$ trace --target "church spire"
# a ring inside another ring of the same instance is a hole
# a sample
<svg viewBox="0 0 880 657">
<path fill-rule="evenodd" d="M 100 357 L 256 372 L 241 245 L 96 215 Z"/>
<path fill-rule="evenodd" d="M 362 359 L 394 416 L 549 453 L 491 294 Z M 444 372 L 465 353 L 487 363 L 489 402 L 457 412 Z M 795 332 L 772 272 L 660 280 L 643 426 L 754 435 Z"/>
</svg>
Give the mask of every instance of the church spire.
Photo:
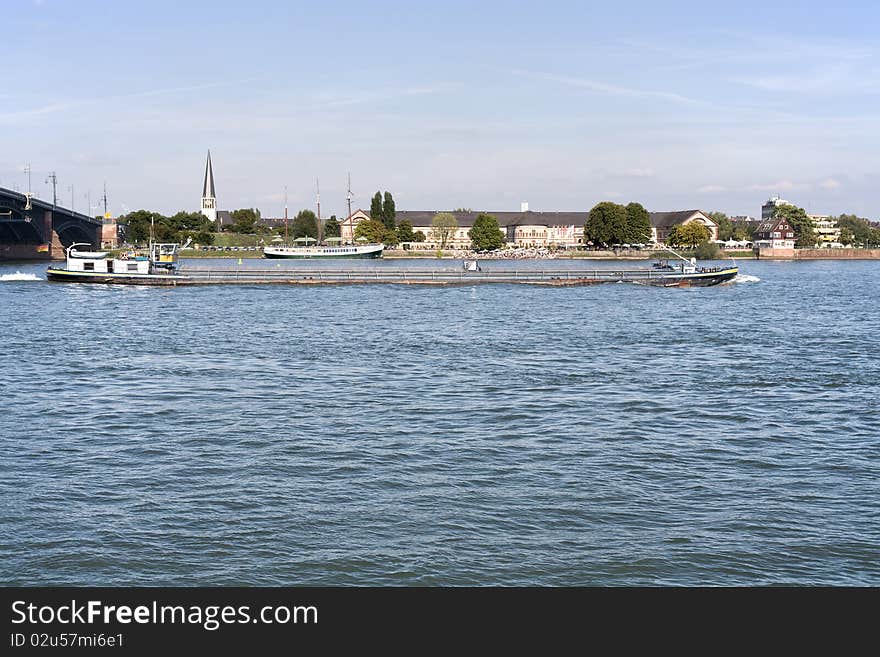
<svg viewBox="0 0 880 657">
<path fill-rule="evenodd" d="M 216 198 L 213 173 L 210 152 L 210 150 L 208 150 L 203 191 L 203 198 Z"/>
<path fill-rule="evenodd" d="M 217 219 L 216 199 L 214 180 L 210 152 L 208 149 L 203 190 L 203 194 L 201 202 L 201 213 L 214 223 Z"/>
</svg>

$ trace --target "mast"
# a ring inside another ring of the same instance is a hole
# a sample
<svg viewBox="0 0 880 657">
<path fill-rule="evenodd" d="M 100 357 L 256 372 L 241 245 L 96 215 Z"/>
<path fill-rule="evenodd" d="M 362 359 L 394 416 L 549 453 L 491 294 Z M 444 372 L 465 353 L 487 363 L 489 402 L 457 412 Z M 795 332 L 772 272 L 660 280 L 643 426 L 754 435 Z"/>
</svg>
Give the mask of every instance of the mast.
<svg viewBox="0 0 880 657">
<path fill-rule="evenodd" d="M 320 243 L 322 239 L 322 224 L 321 217 L 320 194 L 319 181 L 316 177 L 317 204 L 317 231 L 318 243 Z"/>
<path fill-rule="evenodd" d="M 352 209 L 351 202 L 352 198 L 351 185 L 351 181 L 350 172 L 348 172 L 347 205 L 348 203 L 348 217 L 351 235 L 351 240 L 354 244 L 354 232 L 352 216 Z"/>
<path fill-rule="evenodd" d="M 107 198 L 106 185 L 106 181 L 104 181 L 103 196 L 102 196 L 104 211 L 104 215 L 106 219 L 106 217 L 108 212 L 107 205 L 108 200 Z"/>
<path fill-rule="evenodd" d="M 289 243 L 288 242 L 288 206 L 287 187 L 286 184 L 284 188 L 285 192 L 284 199 L 285 199 L 284 208 L 285 238 L 285 244 Z"/>
</svg>

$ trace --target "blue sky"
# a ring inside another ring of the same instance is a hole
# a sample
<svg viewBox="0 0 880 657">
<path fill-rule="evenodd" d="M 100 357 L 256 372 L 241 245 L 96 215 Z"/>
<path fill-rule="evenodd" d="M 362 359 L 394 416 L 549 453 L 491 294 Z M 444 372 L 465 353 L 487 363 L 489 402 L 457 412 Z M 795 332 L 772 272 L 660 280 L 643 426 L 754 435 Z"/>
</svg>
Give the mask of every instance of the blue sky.
<svg viewBox="0 0 880 657">
<path fill-rule="evenodd" d="M 392 190 L 399 209 L 518 209 L 522 200 L 536 210 L 587 210 L 600 200 L 640 201 L 653 211 L 697 208 L 755 215 L 766 197 L 777 193 L 817 213 L 853 212 L 873 218 L 880 217 L 880 118 L 875 110 L 880 93 L 880 7 L 877 3 L 749 2 L 730 3 L 684 2 L 373 2 L 189 1 L 3 0 L 3 84 L 0 88 L 0 186 L 26 188 L 25 164 L 32 164 L 34 192 L 51 197 L 45 174 L 57 171 L 60 199 L 84 211 L 89 190 L 94 206 L 106 179 L 113 214 L 144 207 L 165 212 L 198 209 L 206 150 L 211 148 L 220 208 L 259 207 L 265 215 L 280 215 L 285 184 L 291 210 L 314 206 L 315 178 L 320 178 L 323 214 L 344 214 L 346 173 L 351 171 L 355 205 L 367 207 L 375 189 Z"/>
</svg>

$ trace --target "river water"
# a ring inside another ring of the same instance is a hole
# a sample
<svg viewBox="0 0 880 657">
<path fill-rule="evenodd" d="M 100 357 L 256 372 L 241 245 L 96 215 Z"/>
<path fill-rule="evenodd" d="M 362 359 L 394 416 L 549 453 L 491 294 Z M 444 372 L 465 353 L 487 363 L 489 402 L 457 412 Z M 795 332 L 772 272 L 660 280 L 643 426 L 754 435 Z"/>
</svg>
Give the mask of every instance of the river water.
<svg viewBox="0 0 880 657">
<path fill-rule="evenodd" d="M 0 421 L 0 585 L 738 585 L 795 584 L 880 585 L 880 262 L 743 262 L 739 281 L 713 288 L 663 289 L 617 284 L 571 288 L 492 285 L 467 287 L 345 286 L 321 287 L 227 286 L 169 289 L 47 283 L 44 264 L 0 264 L 3 410 Z M 358 266 L 459 266 L 435 261 L 366 263 Z M 550 269 L 584 264 L 545 260 L 514 265 Z"/>
</svg>

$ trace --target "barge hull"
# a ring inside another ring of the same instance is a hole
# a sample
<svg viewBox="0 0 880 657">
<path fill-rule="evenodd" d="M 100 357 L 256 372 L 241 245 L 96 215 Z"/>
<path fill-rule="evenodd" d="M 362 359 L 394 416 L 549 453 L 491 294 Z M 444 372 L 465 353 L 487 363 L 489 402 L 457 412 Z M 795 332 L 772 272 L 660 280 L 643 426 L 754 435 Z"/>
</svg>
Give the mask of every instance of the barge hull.
<svg viewBox="0 0 880 657">
<path fill-rule="evenodd" d="M 514 271 L 482 272 L 378 269 L 373 271 L 311 271 L 283 272 L 275 270 L 194 270 L 173 274 L 142 274 L 74 272 L 49 267 L 46 277 L 51 281 L 62 281 L 109 284 L 171 286 L 194 285 L 261 285 L 272 284 L 295 285 L 344 285 L 385 284 L 430 285 L 520 284 L 557 286 L 575 286 L 622 282 L 663 287 L 707 287 L 732 280 L 739 273 L 737 268 L 723 269 L 692 273 L 658 273 L 650 271 Z"/>
</svg>

